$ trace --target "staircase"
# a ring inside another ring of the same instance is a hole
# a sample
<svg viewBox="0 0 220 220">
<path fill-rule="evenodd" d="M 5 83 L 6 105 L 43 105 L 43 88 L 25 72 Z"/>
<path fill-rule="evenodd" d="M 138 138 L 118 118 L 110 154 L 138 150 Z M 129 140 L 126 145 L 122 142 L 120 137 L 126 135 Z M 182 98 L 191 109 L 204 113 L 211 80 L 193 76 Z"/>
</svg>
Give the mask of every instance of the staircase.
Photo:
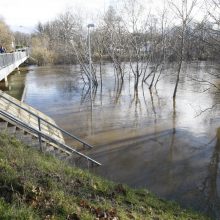
<svg viewBox="0 0 220 220">
<path fill-rule="evenodd" d="M 65 160 L 77 166 L 84 167 L 89 167 L 95 165 L 101 165 L 100 163 L 87 156 L 74 148 L 65 144 L 63 134 L 73 139 L 73 142 L 76 147 L 82 146 L 81 149 L 88 149 L 92 148 L 92 146 L 69 133 L 63 129 L 58 127 L 55 122 L 51 118 L 39 111 L 24 103 L 19 101 L 12 97 L 1 91 L 0 92 L 0 132 L 5 132 L 10 135 L 14 136 L 25 144 L 29 146 L 33 147 L 45 153 L 47 153 L 57 157 L 60 159 Z"/>
</svg>

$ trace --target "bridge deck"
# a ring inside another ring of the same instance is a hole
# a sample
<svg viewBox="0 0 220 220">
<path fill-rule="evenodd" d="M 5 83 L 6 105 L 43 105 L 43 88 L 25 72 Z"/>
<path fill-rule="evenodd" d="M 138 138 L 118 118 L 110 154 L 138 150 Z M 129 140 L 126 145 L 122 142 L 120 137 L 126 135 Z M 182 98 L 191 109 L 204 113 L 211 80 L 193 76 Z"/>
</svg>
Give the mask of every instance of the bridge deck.
<svg viewBox="0 0 220 220">
<path fill-rule="evenodd" d="M 29 56 L 27 51 L 25 51 L 21 52 L 7 53 L 0 54 L 0 81 L 4 79 L 13 71 L 17 68 L 19 67 L 19 65 L 23 63 Z"/>
</svg>

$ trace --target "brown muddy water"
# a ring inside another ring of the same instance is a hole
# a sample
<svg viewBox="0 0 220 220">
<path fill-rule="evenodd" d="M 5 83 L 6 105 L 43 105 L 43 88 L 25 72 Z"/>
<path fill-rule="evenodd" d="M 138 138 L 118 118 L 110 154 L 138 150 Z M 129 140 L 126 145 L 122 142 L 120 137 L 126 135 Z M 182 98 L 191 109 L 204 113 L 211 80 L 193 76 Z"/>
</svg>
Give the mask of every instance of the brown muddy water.
<svg viewBox="0 0 220 220">
<path fill-rule="evenodd" d="M 133 187 L 146 187 L 161 197 L 179 202 L 182 206 L 196 209 L 206 213 L 220 220 L 220 129 L 220 95 L 207 83 L 199 83 L 190 79 L 198 75 L 202 78 L 220 84 L 209 75 L 207 79 L 207 73 L 220 73 L 220 67 L 216 64 L 201 62 L 199 63 L 192 63 L 184 66 L 176 102 L 174 107 L 172 100 L 172 94 L 174 87 L 175 79 L 173 66 L 168 66 L 158 84 L 157 88 L 150 92 L 147 85 L 139 88 L 138 94 L 134 94 L 132 76 L 127 70 L 125 83 L 121 86 L 114 81 L 114 71 L 111 64 L 106 64 L 103 68 L 103 87 L 93 91 L 93 106 L 91 111 L 90 97 L 87 86 L 82 83 L 79 66 L 63 66 L 29 67 L 28 74 L 12 75 L 9 80 L 12 84 L 20 81 L 24 82 L 26 89 L 25 102 L 33 106 L 54 118 L 58 125 L 95 146 L 88 154 L 104 165 L 94 169 L 92 171 L 111 180 L 127 184 Z"/>
</svg>

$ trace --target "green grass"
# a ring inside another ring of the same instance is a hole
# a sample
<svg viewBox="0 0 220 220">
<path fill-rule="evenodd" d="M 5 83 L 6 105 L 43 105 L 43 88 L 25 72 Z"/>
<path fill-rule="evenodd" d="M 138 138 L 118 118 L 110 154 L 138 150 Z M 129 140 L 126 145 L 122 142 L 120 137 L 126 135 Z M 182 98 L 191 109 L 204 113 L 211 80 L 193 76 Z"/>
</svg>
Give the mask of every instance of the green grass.
<svg viewBox="0 0 220 220">
<path fill-rule="evenodd" d="M 35 150 L 4 134 L 0 134 L 0 219 L 6 219 L 11 220 L 16 219 L 62 219 L 75 220 L 79 219 L 86 220 L 100 219 L 123 220 L 129 219 L 152 220 L 170 220 L 174 219 L 179 220 L 184 219 L 191 220 L 195 219 L 200 220 L 210 219 L 201 214 L 180 208 L 176 203 L 164 201 L 158 198 L 145 189 L 139 190 L 135 190 L 123 185 L 114 183 L 95 176 L 88 172 L 80 169 L 71 167 L 64 163 L 50 156 L 44 155 Z"/>
</svg>

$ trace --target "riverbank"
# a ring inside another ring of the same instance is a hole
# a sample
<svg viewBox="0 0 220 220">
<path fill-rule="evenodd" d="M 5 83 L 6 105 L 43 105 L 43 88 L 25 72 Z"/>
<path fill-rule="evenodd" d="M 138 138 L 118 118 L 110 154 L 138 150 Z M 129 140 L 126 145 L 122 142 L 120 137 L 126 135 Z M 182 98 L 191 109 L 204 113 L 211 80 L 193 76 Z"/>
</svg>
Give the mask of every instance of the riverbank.
<svg viewBox="0 0 220 220">
<path fill-rule="evenodd" d="M 44 155 L 35 150 L 24 145 L 15 139 L 10 137 L 5 134 L 0 134 L 0 208 L 0 216 L 4 219 L 67 219 L 72 220 L 83 219 L 120 219 L 124 220 L 129 219 L 138 219 L 142 220 L 147 219 L 157 220 L 161 219 L 165 220 L 178 219 L 191 219 L 204 220 L 209 218 L 190 210 L 185 210 L 181 208 L 175 203 L 162 200 L 156 197 L 145 189 L 139 190 L 132 189 L 124 185 L 114 183 L 95 176 L 88 172 L 80 169 L 71 167 L 64 163 L 50 156 Z"/>
</svg>

